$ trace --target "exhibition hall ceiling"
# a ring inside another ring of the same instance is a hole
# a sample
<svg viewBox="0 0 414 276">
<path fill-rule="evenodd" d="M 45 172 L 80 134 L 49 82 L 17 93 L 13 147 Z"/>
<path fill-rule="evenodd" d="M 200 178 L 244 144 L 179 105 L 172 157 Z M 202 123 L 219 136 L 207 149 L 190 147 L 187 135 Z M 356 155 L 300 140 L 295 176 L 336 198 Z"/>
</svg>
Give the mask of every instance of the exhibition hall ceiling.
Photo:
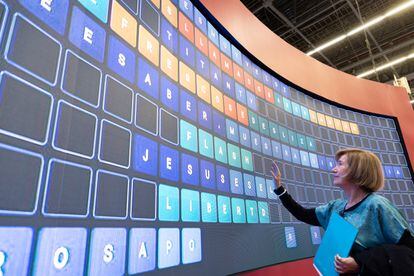
<svg viewBox="0 0 414 276">
<path fill-rule="evenodd" d="M 260 20 L 271 30 L 280 37 L 298 49 L 306 53 L 327 42 L 339 36 L 344 34 L 376 17 L 384 14 L 391 9 L 408 1 L 374 0 L 279 0 L 242 0 L 243 4 Z M 332 46 L 312 55 L 316 59 L 330 66 L 353 75 L 358 75 L 373 68 L 407 55 L 414 52 L 414 6 L 411 7 L 368 28 L 364 31 L 349 37 Z M 394 79 L 393 75 L 400 77 L 406 76 L 412 89 L 414 85 L 414 57 L 407 61 L 370 75 L 365 78 L 385 83 L 390 82 Z"/>
</svg>

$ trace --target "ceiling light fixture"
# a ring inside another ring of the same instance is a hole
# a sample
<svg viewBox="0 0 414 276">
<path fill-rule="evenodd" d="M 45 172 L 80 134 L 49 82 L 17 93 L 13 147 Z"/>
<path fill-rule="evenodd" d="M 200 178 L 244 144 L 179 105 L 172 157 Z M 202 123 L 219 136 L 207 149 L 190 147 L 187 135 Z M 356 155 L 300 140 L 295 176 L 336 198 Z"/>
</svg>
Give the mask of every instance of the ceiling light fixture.
<svg viewBox="0 0 414 276">
<path fill-rule="evenodd" d="M 380 66 L 375 69 L 372 69 L 358 75 L 357 74 L 357 78 L 361 78 L 365 77 L 374 73 L 385 69 L 397 64 L 404 62 L 409 59 L 414 58 L 414 52 L 412 53 L 407 55 L 389 62 Z"/>
<path fill-rule="evenodd" d="M 383 15 L 374 18 L 362 25 L 353 29 L 345 34 L 339 36 L 306 53 L 306 55 L 310 56 L 317 52 L 318 52 L 331 46 L 343 40 L 347 37 L 349 37 L 366 29 L 382 21 L 386 18 L 390 17 L 398 13 L 414 6 L 414 0 L 410 0 L 390 10 Z"/>
</svg>

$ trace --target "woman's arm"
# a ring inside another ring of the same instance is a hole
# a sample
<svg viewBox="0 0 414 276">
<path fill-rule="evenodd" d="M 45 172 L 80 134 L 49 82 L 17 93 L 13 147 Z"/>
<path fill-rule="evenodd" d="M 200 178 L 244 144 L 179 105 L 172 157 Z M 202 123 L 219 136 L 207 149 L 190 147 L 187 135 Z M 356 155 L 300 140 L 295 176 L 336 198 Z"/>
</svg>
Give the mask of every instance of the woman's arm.
<svg viewBox="0 0 414 276">
<path fill-rule="evenodd" d="M 303 207 L 299 204 L 288 194 L 286 190 L 281 184 L 281 174 L 279 169 L 275 161 L 274 161 L 272 165 L 272 170 L 271 172 L 273 176 L 276 187 L 274 191 L 281 201 L 284 207 L 297 219 L 303 222 L 313 225 L 317 226 L 321 226 L 318 220 L 316 215 L 315 208 L 308 209 Z"/>
<path fill-rule="evenodd" d="M 279 197 L 284 207 L 297 219 L 308 224 L 310 224 L 316 226 L 321 226 L 318 220 L 316 215 L 315 208 L 304 208 L 293 199 L 290 194 L 287 193 L 285 188 L 281 185 L 280 187 L 274 190 L 274 191 Z"/>
</svg>

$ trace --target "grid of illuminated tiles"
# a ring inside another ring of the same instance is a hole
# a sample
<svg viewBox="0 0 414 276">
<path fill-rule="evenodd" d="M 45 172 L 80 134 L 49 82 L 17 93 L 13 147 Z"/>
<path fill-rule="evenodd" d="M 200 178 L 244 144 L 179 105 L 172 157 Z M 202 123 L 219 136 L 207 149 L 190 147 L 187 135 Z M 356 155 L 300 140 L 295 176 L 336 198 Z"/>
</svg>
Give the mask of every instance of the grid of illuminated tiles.
<svg viewBox="0 0 414 276">
<path fill-rule="evenodd" d="M 61 58 L 63 63 L 60 87 L 62 92 L 76 100 L 69 102 L 63 98 L 57 101 L 56 119 L 54 123 L 52 147 L 59 151 L 89 159 L 96 157 L 103 163 L 126 169 L 132 167 L 137 172 L 171 181 L 214 189 L 266 199 L 275 199 L 271 181 L 267 178 L 272 157 L 296 165 L 324 171 L 330 171 L 335 163 L 332 157 L 323 155 L 317 145 L 324 146 L 335 135 L 359 139 L 360 128 L 356 123 L 315 111 L 292 99 L 293 94 L 300 95 L 253 64 L 211 26 L 189 1 L 180 1 L 180 12 L 175 5 L 167 0 L 150 4 L 143 0 L 138 8 L 141 25 L 128 7 L 116 1 L 99 1 L 96 6 L 89 1 L 79 1 L 86 11 L 74 4 L 70 20 L 68 12 L 69 1 L 63 1 L 47 14 L 42 13 L 44 5 L 23 0 L 19 2 L 55 31 L 64 35 L 67 24 L 69 41 L 90 58 L 69 49 L 63 55 L 61 43 L 21 14 L 15 14 L 5 53 L 6 60 L 17 67 L 52 86 L 57 84 L 57 70 Z M 55 48 L 56 57 L 49 73 L 29 66 L 15 49 L 19 34 L 31 29 Z M 44 90 L 9 72 L 1 72 L 4 85 L 25 85 L 30 94 L 43 93 L 40 103 L 48 106 L 42 115 L 50 120 L 45 124 L 43 133 L 21 133 L 15 127 L 14 132 L 4 127 L 2 133 L 42 145 L 47 144 L 48 134 L 54 97 Z M 53 211 L 53 203 L 48 202 L 47 194 L 51 193 L 55 164 L 87 171 L 91 190 L 92 168 L 52 158 L 48 164 L 48 184 L 44 194 L 43 212 L 48 215 L 88 216 L 88 208 L 74 212 Z M 76 144 L 57 130 L 70 127 L 66 122 L 74 118 L 74 114 L 83 120 L 89 131 L 82 147 Z M 407 169 L 400 166 L 386 166 L 387 178 L 407 179 Z M 329 136 L 316 139 L 305 128 L 311 122 L 324 127 L 312 126 L 311 130 L 330 131 Z M 101 69 L 93 64 L 104 62 L 115 75 L 103 75 Z M 94 109 L 100 105 L 110 117 L 99 120 Z M 129 178 L 122 174 L 107 172 L 118 177 L 125 186 L 129 187 Z M 305 126 L 303 131 L 293 131 L 292 119 Z M 107 23 L 116 35 L 109 33 L 93 19 Z M 87 76 L 87 90 L 73 81 L 82 82 L 82 75 Z M 118 138 L 118 154 L 110 147 L 114 137 Z M 142 133 L 130 127 L 124 127 L 119 122 L 135 125 Z M 138 87 L 138 94 L 130 88 L 131 83 Z M 157 20 L 144 21 L 151 15 L 156 16 Z M 180 152 L 173 147 L 179 145 L 186 151 Z M 150 136 L 159 136 L 165 143 L 158 143 L 156 138 Z M 206 159 L 197 158 L 190 153 L 197 153 Z M 138 48 L 139 58 L 131 47 Z M 88 110 L 81 107 L 77 102 L 85 104 Z M 124 103 L 121 108 L 112 102 Z M 95 152 L 95 143 L 99 143 L 98 152 Z M 59 17 L 62 21 L 56 22 L 53 17 Z M 163 211 L 160 200 L 159 213 Z M 156 8 L 161 8 L 161 16 Z M 343 144 L 349 144 L 348 138 Z"/>
</svg>

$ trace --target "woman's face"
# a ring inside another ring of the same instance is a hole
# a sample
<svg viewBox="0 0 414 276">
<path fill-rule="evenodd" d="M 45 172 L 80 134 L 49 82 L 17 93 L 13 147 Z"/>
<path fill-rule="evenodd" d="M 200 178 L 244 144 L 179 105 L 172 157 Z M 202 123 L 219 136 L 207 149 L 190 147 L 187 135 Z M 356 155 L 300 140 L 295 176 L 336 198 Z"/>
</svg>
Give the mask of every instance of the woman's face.
<svg viewBox="0 0 414 276">
<path fill-rule="evenodd" d="M 334 179 L 333 181 L 334 185 L 342 188 L 345 185 L 349 183 L 345 180 L 348 170 L 348 164 L 347 155 L 345 154 L 343 155 L 342 155 L 336 163 L 336 165 L 332 170 L 332 171 L 334 174 Z"/>
</svg>

